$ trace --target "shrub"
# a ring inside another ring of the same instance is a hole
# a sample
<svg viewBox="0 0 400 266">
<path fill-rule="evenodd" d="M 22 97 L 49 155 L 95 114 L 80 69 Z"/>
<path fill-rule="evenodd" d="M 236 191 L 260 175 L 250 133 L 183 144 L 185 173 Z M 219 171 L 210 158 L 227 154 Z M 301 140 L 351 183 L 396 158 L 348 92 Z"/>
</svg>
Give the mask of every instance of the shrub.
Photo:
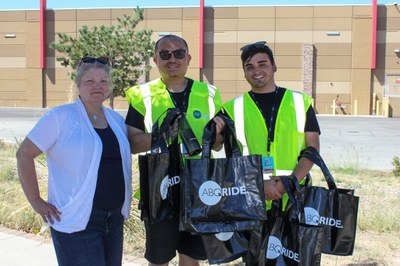
<svg viewBox="0 0 400 266">
<path fill-rule="evenodd" d="M 399 157 L 395 156 L 393 159 L 392 164 L 394 167 L 393 171 L 392 171 L 395 176 L 400 176 L 400 161 Z"/>
</svg>

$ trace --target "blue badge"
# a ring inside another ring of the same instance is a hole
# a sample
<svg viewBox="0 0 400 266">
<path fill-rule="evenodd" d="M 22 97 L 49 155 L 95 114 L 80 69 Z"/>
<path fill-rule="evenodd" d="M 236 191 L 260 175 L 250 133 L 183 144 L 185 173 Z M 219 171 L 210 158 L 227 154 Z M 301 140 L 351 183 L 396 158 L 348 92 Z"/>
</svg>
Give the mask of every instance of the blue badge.
<svg viewBox="0 0 400 266">
<path fill-rule="evenodd" d="M 193 112 L 193 116 L 197 119 L 199 119 L 202 115 L 200 111 L 196 110 Z"/>
<path fill-rule="evenodd" d="M 263 177 L 264 180 L 268 180 L 272 178 L 271 177 L 274 171 L 274 161 L 272 156 L 263 156 L 262 159 Z"/>
</svg>

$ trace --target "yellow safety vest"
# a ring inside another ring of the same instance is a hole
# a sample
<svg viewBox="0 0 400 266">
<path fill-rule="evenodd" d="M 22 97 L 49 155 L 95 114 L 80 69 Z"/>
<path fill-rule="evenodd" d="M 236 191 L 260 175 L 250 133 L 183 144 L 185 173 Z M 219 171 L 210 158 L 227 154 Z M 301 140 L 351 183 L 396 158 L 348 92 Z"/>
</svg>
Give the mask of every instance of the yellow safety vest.
<svg viewBox="0 0 400 266">
<path fill-rule="evenodd" d="M 297 164 L 297 160 L 300 153 L 306 146 L 304 129 L 307 111 L 311 104 L 312 99 L 308 96 L 302 93 L 292 91 L 286 89 L 280 105 L 278 111 L 274 129 L 274 140 L 271 144 L 270 156 L 273 156 L 275 170 L 274 175 L 290 175 Z M 243 155 L 254 154 L 267 155 L 267 148 L 268 130 L 263 117 L 257 106 L 251 98 L 248 92 L 225 103 L 223 107 L 231 118 L 234 120 L 237 137 L 241 145 Z M 283 206 L 286 206 L 287 198 L 285 194 Z M 270 208 L 271 202 L 267 200 L 267 208 Z"/>
<path fill-rule="evenodd" d="M 147 83 L 129 88 L 126 92 L 126 97 L 129 104 L 144 116 L 145 132 L 150 133 L 154 122 L 159 118 L 161 123 L 165 116 L 165 112 L 167 109 L 175 107 L 166 86 L 160 78 Z M 202 139 L 204 127 L 208 122 L 219 111 L 222 106 L 222 102 L 220 94 L 215 86 L 200 82 L 194 80 L 190 91 L 186 117 L 199 143 L 202 144 Z M 140 190 L 138 189 L 133 196 L 138 199 L 140 198 Z M 199 156 L 193 156 L 189 158 L 195 158 Z"/>
<path fill-rule="evenodd" d="M 170 108 L 174 108 L 174 104 L 166 87 L 160 78 L 156 80 L 140 85 L 131 88 L 127 90 L 126 95 L 129 104 L 144 116 L 145 130 L 147 132 L 151 132 L 152 126 L 157 119 L 161 116 L 160 124 L 165 115 L 165 111 Z M 207 123 L 220 109 L 222 105 L 221 95 L 215 86 L 194 80 L 189 97 L 187 112 L 186 113 L 186 117 L 199 143 L 201 143 L 204 127 Z"/>
</svg>

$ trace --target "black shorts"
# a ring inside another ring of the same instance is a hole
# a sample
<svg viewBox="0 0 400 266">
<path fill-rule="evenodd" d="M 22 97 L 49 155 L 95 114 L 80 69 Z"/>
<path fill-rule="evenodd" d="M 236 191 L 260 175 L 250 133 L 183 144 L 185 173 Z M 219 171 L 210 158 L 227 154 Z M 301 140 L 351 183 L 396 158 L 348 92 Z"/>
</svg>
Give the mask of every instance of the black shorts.
<svg viewBox="0 0 400 266">
<path fill-rule="evenodd" d="M 201 236 L 192 234 L 188 232 L 183 232 L 179 231 L 179 219 L 177 218 L 169 218 L 154 225 L 150 225 L 149 221 L 145 219 L 146 237 L 146 247 L 145 258 L 150 262 L 154 264 L 163 264 L 172 260 L 176 255 L 176 251 L 181 254 L 183 254 L 197 260 L 205 260 L 207 259 Z"/>
</svg>

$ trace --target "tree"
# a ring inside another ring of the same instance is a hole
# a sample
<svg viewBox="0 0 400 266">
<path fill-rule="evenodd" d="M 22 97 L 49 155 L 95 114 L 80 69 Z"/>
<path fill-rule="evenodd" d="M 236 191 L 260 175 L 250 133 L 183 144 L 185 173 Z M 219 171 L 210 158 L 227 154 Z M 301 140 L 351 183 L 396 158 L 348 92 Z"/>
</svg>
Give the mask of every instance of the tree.
<svg viewBox="0 0 400 266">
<path fill-rule="evenodd" d="M 77 37 L 75 38 L 63 33 L 56 33 L 58 37 L 59 41 L 50 43 L 50 47 L 64 55 L 55 57 L 57 61 L 61 62 L 61 65 L 75 69 L 79 63 L 81 58 L 87 56 L 91 56 L 96 57 L 105 56 L 109 57 L 113 69 L 112 74 L 113 93 L 110 98 L 110 104 L 113 108 L 113 100 L 114 96 L 125 96 L 124 90 L 137 84 L 140 77 L 152 69 L 147 62 L 154 54 L 153 49 L 154 43 L 151 39 L 152 30 L 145 29 L 138 31 L 133 30 L 144 19 L 143 14 L 143 9 L 137 7 L 133 16 L 125 15 L 121 18 L 117 18 L 118 22 L 117 25 L 94 27 L 90 29 L 85 25 L 80 29 Z M 75 80 L 75 73 L 70 73 L 70 79 Z"/>
</svg>

